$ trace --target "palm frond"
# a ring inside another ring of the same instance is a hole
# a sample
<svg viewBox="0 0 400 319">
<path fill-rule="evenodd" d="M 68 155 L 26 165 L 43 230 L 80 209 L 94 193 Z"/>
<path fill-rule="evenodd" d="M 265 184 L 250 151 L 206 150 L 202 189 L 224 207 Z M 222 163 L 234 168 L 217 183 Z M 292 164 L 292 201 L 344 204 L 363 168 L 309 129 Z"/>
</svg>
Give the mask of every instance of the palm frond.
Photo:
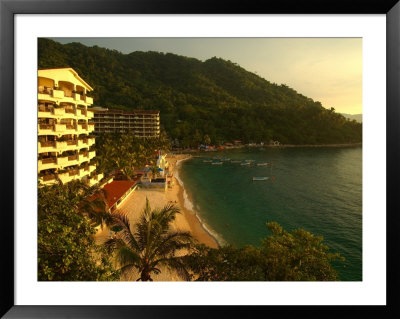
<svg viewBox="0 0 400 319">
<path fill-rule="evenodd" d="M 148 198 L 146 198 L 146 204 L 138 221 L 135 225 L 135 231 L 132 232 L 130 223 L 127 215 L 121 212 L 112 213 L 113 220 L 112 225 L 123 228 L 117 233 L 117 239 L 111 239 L 104 244 L 111 249 L 115 249 L 117 260 L 122 267 L 121 270 L 131 267 L 135 267 L 142 276 L 137 280 L 151 280 L 150 273 L 154 273 L 159 274 L 162 270 L 157 266 L 162 264 L 177 271 L 180 277 L 189 280 L 190 276 L 185 267 L 184 260 L 176 256 L 176 252 L 182 249 L 191 249 L 193 245 L 194 240 L 189 232 L 171 232 L 170 227 L 171 223 L 175 220 L 176 214 L 180 213 L 179 209 L 171 203 L 160 209 L 151 210 Z"/>
<path fill-rule="evenodd" d="M 174 258 L 169 258 L 161 259 L 158 263 L 165 265 L 171 270 L 175 270 L 180 278 L 185 279 L 183 280 L 189 281 L 191 280 L 191 276 L 187 270 L 187 267 L 185 263 L 183 258 L 179 257 L 172 257 Z"/>
<path fill-rule="evenodd" d="M 119 249 L 120 248 L 124 246 L 125 246 L 125 242 L 123 240 L 116 238 L 113 238 L 109 239 L 105 242 L 103 244 L 110 253 L 113 250 Z"/>
<path fill-rule="evenodd" d="M 125 275 L 125 276 L 129 275 L 129 272 L 133 270 L 137 270 L 137 267 L 135 265 L 129 264 L 127 265 L 126 265 L 120 268 L 121 273 Z"/>
<path fill-rule="evenodd" d="M 152 258 L 158 255 L 164 256 L 173 254 L 177 250 L 185 248 L 190 248 L 194 242 L 193 238 L 189 232 L 177 232 L 166 235 L 168 236 L 163 237 L 161 242 L 159 242 L 151 257 Z"/>
<path fill-rule="evenodd" d="M 117 260 L 120 264 L 123 267 L 127 265 L 136 266 L 134 267 L 139 268 L 140 263 L 141 259 L 139 255 L 128 247 L 126 246 L 121 246 L 117 251 Z"/>
<path fill-rule="evenodd" d="M 118 235 L 128 246 L 137 251 L 141 250 L 134 236 L 131 231 L 130 227 L 130 223 L 128 218 L 127 215 L 121 212 L 117 212 L 112 214 L 112 218 L 113 220 L 111 224 L 114 226 L 121 226 L 122 228 Z"/>
</svg>

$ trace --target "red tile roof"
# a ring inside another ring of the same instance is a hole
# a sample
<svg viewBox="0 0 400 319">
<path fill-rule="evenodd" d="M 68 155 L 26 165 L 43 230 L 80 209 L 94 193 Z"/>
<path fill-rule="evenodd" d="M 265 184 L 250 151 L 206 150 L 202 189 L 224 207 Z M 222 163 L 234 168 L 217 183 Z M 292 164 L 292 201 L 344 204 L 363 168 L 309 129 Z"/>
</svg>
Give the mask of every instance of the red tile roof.
<svg viewBox="0 0 400 319">
<path fill-rule="evenodd" d="M 125 180 L 119 181 L 115 181 L 115 180 L 110 183 L 105 185 L 103 189 L 106 193 L 106 199 L 108 207 L 110 208 L 137 182 L 135 181 Z M 99 197 L 101 195 L 95 194 L 88 199 L 92 201 Z"/>
<path fill-rule="evenodd" d="M 104 186 L 103 188 L 106 192 L 107 198 L 108 207 L 111 207 L 136 183 L 133 181 L 114 181 Z"/>
</svg>

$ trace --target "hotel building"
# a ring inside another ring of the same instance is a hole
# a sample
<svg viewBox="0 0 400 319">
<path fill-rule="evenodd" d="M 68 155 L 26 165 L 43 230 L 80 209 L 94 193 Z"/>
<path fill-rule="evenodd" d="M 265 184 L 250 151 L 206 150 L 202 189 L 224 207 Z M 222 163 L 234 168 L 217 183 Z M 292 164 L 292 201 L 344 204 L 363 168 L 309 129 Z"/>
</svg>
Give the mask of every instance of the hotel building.
<svg viewBox="0 0 400 319">
<path fill-rule="evenodd" d="M 150 138 L 159 137 L 160 133 L 160 120 L 159 111 L 153 110 L 137 110 L 131 111 L 113 110 L 105 108 L 96 107 L 91 109 L 94 113 L 95 133 L 132 133 L 135 137 L 144 138 Z"/>
<path fill-rule="evenodd" d="M 94 159 L 96 155 L 94 149 L 95 137 L 91 134 L 94 130 L 94 124 L 91 120 L 95 114 L 87 108 L 93 103 L 93 99 L 86 94 L 93 89 L 71 68 L 55 68 L 51 69 L 38 69 L 38 167 L 39 181 L 44 184 L 53 184 L 59 179 L 63 184 L 78 179 L 87 181 L 90 186 L 97 183 L 103 178 L 102 174 L 96 175 Z"/>
</svg>

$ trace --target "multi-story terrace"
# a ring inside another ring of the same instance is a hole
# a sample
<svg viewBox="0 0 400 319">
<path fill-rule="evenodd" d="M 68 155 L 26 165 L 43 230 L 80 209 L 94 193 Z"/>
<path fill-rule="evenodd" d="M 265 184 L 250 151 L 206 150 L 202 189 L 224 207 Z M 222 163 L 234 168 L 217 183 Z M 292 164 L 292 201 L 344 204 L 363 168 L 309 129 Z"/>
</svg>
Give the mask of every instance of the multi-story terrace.
<svg viewBox="0 0 400 319">
<path fill-rule="evenodd" d="M 95 133 L 109 133 L 113 132 L 126 133 L 132 133 L 135 137 L 146 138 L 150 138 L 159 137 L 160 133 L 160 122 L 159 111 L 153 110 L 139 110 L 129 111 L 116 110 L 96 107 L 91 109 L 94 113 Z"/>
<path fill-rule="evenodd" d="M 79 179 L 87 181 L 91 185 L 97 184 L 104 175 L 95 173 L 96 166 L 94 162 L 95 153 L 94 149 L 95 139 L 93 133 L 95 124 L 90 121 L 95 114 L 87 108 L 93 103 L 93 99 L 86 94 L 93 89 L 71 68 L 56 68 L 52 69 L 38 69 L 38 168 L 39 180 L 44 184 L 53 184 L 59 179 L 64 183 Z"/>
</svg>

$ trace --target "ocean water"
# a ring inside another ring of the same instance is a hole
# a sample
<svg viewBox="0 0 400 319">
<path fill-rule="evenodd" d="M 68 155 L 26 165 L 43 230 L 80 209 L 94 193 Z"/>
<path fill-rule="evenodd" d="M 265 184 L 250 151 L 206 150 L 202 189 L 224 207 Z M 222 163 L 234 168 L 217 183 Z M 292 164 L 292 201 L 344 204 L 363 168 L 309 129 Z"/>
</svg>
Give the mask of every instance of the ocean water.
<svg viewBox="0 0 400 319">
<path fill-rule="evenodd" d="M 195 158 L 182 162 L 179 172 L 179 177 L 186 189 L 186 206 L 197 214 L 206 228 L 221 244 L 230 243 L 238 247 L 248 244 L 260 245 L 260 239 L 270 234 L 265 225 L 268 221 L 276 221 L 288 231 L 298 228 L 302 228 L 316 235 L 323 236 L 325 244 L 329 246 L 331 252 L 339 252 L 347 260 L 333 266 L 339 271 L 341 281 L 362 281 L 362 147 L 354 148 L 292 148 L 270 149 L 241 149 L 219 152 L 201 153 L 202 158 Z M 255 160 L 250 166 L 242 166 L 237 163 L 225 162 L 221 165 L 213 165 L 202 161 L 215 156 L 225 156 L 233 160 Z M 252 176 L 268 176 L 270 180 L 262 181 L 252 181 Z M 262 162 L 269 162 L 268 166 L 255 166 Z"/>
</svg>

